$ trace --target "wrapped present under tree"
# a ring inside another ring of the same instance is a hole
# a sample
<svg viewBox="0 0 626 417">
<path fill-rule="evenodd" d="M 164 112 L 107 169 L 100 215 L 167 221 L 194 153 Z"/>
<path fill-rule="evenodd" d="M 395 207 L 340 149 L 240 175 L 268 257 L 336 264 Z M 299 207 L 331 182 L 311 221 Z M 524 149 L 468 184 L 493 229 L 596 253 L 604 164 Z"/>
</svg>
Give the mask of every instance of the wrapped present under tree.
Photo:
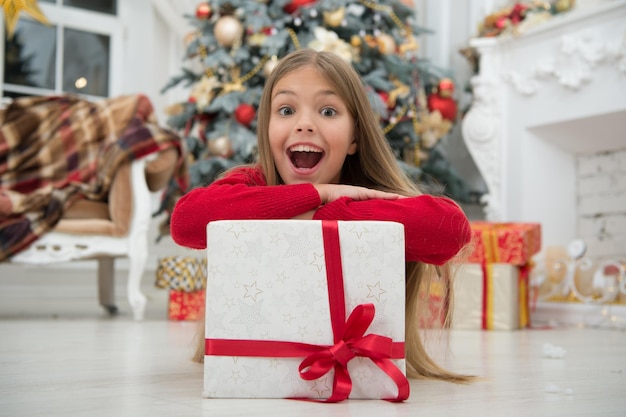
<svg viewBox="0 0 626 417">
<path fill-rule="evenodd" d="M 461 265 L 454 281 L 454 311 L 451 327 L 461 329 L 510 330 L 527 327 L 530 323 L 529 292 L 529 273 L 532 266 L 531 257 L 541 250 L 541 226 L 537 223 L 497 223 L 477 221 L 471 223 L 473 251 L 468 259 L 468 263 Z"/>
<path fill-rule="evenodd" d="M 160 259 L 156 274 L 155 287 L 169 289 L 168 306 L 168 319 L 173 320 L 197 320 L 201 319 L 204 313 L 207 266 L 205 258 L 198 258 L 187 256 L 169 256 Z"/>
</svg>

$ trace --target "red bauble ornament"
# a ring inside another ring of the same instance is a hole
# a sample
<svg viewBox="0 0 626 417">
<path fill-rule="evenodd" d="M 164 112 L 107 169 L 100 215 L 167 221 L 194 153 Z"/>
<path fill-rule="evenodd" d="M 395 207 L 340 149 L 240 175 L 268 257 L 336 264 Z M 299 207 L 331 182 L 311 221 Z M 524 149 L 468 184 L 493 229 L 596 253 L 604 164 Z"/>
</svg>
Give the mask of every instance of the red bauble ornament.
<svg viewBox="0 0 626 417">
<path fill-rule="evenodd" d="M 245 104 L 240 104 L 234 112 L 236 120 L 241 124 L 247 127 L 249 127 L 251 123 L 254 119 L 256 115 L 255 109 L 252 105 L 243 103 Z"/>
<path fill-rule="evenodd" d="M 444 119 L 454 122 L 457 116 L 457 106 L 456 102 L 453 98 L 454 86 L 453 82 L 449 79 L 442 79 L 439 83 L 436 92 L 427 96 L 427 103 L 428 107 L 431 112 L 437 110 L 439 111 Z"/>
<path fill-rule="evenodd" d="M 205 2 L 199 4 L 196 8 L 195 16 L 199 19 L 207 19 L 211 18 L 212 14 L 212 10 L 209 3 Z"/>
<path fill-rule="evenodd" d="M 387 108 L 388 106 L 388 102 L 389 96 L 387 92 L 383 91 L 379 91 L 378 93 L 377 91 L 378 96 L 379 96 Z"/>
<path fill-rule="evenodd" d="M 301 7 L 306 5 L 315 3 L 318 0 L 293 0 L 293 1 L 283 7 L 283 9 L 286 13 L 291 14 L 297 10 Z"/>
</svg>

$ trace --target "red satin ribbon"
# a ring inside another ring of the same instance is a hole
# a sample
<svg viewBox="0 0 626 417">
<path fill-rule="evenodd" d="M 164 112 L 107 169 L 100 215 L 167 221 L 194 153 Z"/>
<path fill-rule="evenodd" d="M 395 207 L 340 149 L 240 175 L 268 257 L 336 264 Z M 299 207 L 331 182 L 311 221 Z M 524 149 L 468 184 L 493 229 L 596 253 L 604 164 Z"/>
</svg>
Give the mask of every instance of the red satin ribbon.
<svg viewBox="0 0 626 417">
<path fill-rule="evenodd" d="M 487 261 L 483 260 L 481 264 L 483 282 L 482 291 L 482 311 L 481 326 L 483 330 L 488 330 L 488 325 L 487 323 L 488 319 L 488 299 L 489 287 L 488 272 L 487 267 L 488 269 Z"/>
<path fill-rule="evenodd" d="M 352 389 L 352 384 L 347 367 L 348 362 L 356 356 L 368 357 L 392 379 L 398 388 L 397 396 L 385 400 L 397 402 L 408 398 L 410 389 L 407 378 L 391 360 L 405 358 L 403 342 L 393 342 L 390 338 L 373 334 L 364 334 L 374 319 L 375 309 L 373 304 L 358 305 L 352 312 L 346 322 L 344 292 L 338 226 L 337 221 L 322 221 L 324 246 L 326 262 L 329 301 L 334 340 L 334 346 L 315 345 L 294 342 L 220 339 L 205 339 L 205 354 L 221 356 L 290 357 L 305 357 L 299 367 L 300 376 L 306 380 L 314 380 L 328 373 L 331 369 L 335 370 L 332 395 L 325 402 L 337 402 L 347 399 Z"/>
</svg>

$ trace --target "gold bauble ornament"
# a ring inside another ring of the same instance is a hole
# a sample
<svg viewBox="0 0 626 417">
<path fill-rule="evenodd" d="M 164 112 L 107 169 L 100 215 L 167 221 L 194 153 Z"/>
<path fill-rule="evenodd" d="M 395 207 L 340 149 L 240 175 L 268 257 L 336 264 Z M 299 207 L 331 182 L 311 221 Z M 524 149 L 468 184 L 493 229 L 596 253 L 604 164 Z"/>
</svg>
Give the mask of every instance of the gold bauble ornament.
<svg viewBox="0 0 626 417">
<path fill-rule="evenodd" d="M 233 156 L 233 151 L 231 143 L 228 137 L 224 136 L 215 139 L 209 140 L 208 147 L 211 154 L 215 156 L 220 156 L 225 158 L 229 158 Z"/>
<path fill-rule="evenodd" d="M 214 27 L 214 34 L 218 43 L 224 47 L 230 47 L 241 41 L 244 31 L 244 26 L 236 17 L 226 15 L 219 18 Z"/>
<path fill-rule="evenodd" d="M 327 11 L 323 12 L 323 16 L 324 22 L 327 26 L 332 27 L 336 27 L 340 26 L 343 21 L 345 17 L 345 7 L 341 7 L 333 11 Z"/>
<path fill-rule="evenodd" d="M 258 32 L 248 36 L 247 41 L 247 43 L 251 46 L 260 46 L 264 43 L 267 38 L 267 35 L 261 32 Z"/>
<path fill-rule="evenodd" d="M 558 0 L 555 5 L 556 9 L 559 13 L 567 11 L 575 7 L 575 0 Z"/>
<path fill-rule="evenodd" d="M 263 74 L 265 78 L 268 78 L 271 74 L 278 63 L 278 59 L 276 56 L 272 56 L 272 58 L 270 59 L 264 64 L 263 69 Z"/>
<path fill-rule="evenodd" d="M 376 41 L 379 51 L 383 54 L 387 55 L 395 53 L 396 49 L 396 43 L 394 39 L 390 34 L 383 33 L 376 37 Z"/>
</svg>

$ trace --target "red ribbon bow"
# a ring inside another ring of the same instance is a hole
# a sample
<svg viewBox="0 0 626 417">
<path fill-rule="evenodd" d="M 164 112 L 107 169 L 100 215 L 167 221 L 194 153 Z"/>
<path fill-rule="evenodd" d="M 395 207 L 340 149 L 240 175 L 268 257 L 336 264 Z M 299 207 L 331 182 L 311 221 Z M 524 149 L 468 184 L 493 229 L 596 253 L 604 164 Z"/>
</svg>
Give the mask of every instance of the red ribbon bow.
<svg viewBox="0 0 626 417">
<path fill-rule="evenodd" d="M 410 389 L 408 381 L 402 371 L 390 360 L 404 358 L 404 342 L 394 342 L 388 337 L 373 334 L 363 335 L 375 317 L 375 308 L 373 304 L 364 304 L 356 306 L 346 322 L 342 266 L 341 261 L 338 226 L 337 221 L 322 221 L 328 286 L 329 301 L 334 340 L 334 346 L 322 346 L 296 342 L 222 339 L 206 339 L 205 354 L 210 355 L 273 357 L 299 357 L 306 356 L 299 366 L 300 376 L 306 380 L 314 380 L 328 373 L 331 369 L 335 370 L 332 395 L 325 402 L 338 402 L 348 398 L 352 388 L 352 384 L 347 368 L 348 362 L 357 356 L 367 357 L 387 374 L 394 382 L 398 388 L 398 394 L 393 398 L 385 399 L 389 401 L 402 401 L 408 398 Z"/>
<path fill-rule="evenodd" d="M 405 376 L 389 359 L 404 354 L 402 345 L 399 346 L 401 351 L 400 353 L 391 338 L 374 334 L 363 335 L 374 319 L 375 309 L 374 304 L 363 304 L 357 306 L 351 314 L 346 323 L 344 336 L 331 347 L 311 354 L 304 359 L 299 366 L 300 376 L 306 380 L 315 380 L 328 373 L 331 369 L 335 368 L 335 377 L 332 395 L 326 401 L 335 402 L 347 399 L 351 391 L 352 385 L 347 368 L 348 362 L 357 356 L 368 357 L 394 380 L 399 389 L 398 396 L 391 401 L 401 401 L 408 398 L 409 386 Z"/>
</svg>

